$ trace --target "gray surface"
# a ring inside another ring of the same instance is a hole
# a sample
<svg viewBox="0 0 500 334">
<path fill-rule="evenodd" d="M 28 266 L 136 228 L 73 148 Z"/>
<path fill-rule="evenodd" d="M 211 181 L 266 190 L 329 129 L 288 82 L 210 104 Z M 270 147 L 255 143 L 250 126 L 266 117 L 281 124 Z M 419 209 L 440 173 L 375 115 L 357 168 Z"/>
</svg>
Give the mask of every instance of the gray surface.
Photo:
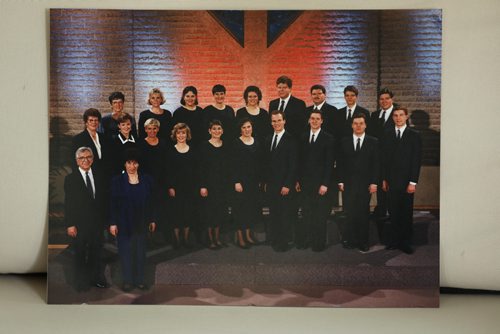
<svg viewBox="0 0 500 334">
<path fill-rule="evenodd" d="M 226 307 L 200 306 L 193 307 L 147 306 L 68 306 L 46 305 L 44 300 L 46 281 L 44 277 L 1 275 L 0 280 L 0 333 L 35 333 L 39 334 L 52 333 L 149 333 L 260 333 L 332 333 L 336 332 L 353 333 L 387 334 L 424 333 L 456 334 L 485 333 L 497 333 L 500 326 L 500 318 L 497 313 L 500 308 L 500 295 L 442 295 L 440 309 L 343 309 L 321 308 Z"/>
</svg>

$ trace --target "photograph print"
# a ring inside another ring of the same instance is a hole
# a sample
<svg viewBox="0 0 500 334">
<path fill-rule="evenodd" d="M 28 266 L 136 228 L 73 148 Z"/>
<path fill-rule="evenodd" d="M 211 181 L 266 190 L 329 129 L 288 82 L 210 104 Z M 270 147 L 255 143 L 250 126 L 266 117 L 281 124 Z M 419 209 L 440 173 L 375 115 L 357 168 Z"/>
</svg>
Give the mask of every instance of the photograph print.
<svg viewBox="0 0 500 334">
<path fill-rule="evenodd" d="M 439 307 L 439 208 L 442 10 L 132 10 L 50 9 L 50 103 L 48 304 L 128 304 L 332 307 Z"/>
</svg>

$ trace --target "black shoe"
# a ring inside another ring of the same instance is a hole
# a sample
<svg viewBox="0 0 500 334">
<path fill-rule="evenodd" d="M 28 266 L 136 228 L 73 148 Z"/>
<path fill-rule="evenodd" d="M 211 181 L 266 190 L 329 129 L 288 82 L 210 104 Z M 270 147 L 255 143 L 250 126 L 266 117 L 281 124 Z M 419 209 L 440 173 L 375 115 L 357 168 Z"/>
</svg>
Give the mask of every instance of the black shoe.
<svg viewBox="0 0 500 334">
<path fill-rule="evenodd" d="M 362 246 L 361 246 L 358 248 L 360 252 L 365 253 L 369 252 L 369 248 L 370 249 L 368 246 L 364 245 Z"/>
<path fill-rule="evenodd" d="M 388 245 L 384 248 L 387 250 L 394 250 L 398 249 L 398 247 L 394 245 Z"/>
<path fill-rule="evenodd" d="M 400 245 L 399 249 L 403 252 L 407 254 L 413 254 L 414 252 L 413 248 L 409 245 Z"/>
<path fill-rule="evenodd" d="M 124 283 L 122 287 L 122 290 L 125 292 L 129 292 L 133 290 L 133 286 L 132 285 L 128 283 Z"/>
<path fill-rule="evenodd" d="M 95 287 L 100 288 L 109 288 L 110 285 L 104 280 L 105 281 L 98 281 L 94 283 Z"/>
<path fill-rule="evenodd" d="M 142 283 L 138 284 L 137 283 L 136 287 L 141 290 L 148 290 L 148 286 Z"/>
</svg>

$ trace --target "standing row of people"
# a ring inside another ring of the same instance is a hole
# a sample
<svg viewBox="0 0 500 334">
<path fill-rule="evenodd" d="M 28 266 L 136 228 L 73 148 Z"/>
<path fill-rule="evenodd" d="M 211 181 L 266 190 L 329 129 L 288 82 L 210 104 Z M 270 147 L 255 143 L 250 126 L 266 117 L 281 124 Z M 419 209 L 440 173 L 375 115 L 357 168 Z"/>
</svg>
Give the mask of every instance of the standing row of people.
<svg viewBox="0 0 500 334">
<path fill-rule="evenodd" d="M 266 237 L 276 251 L 286 251 L 293 240 L 298 248 L 312 247 L 313 251 L 322 251 L 326 246 L 326 222 L 337 187 L 344 194 L 343 202 L 348 221 L 342 233 L 344 247 L 368 251 L 368 221 L 370 194 L 380 191 L 385 196 L 388 192 L 393 236 L 387 248 L 397 248 L 411 254 L 411 222 L 413 198 L 420 168 L 420 139 L 417 133 L 407 126 L 408 110 L 392 105 L 392 92 L 383 89 L 379 94 L 381 110 L 371 114 L 357 105 L 358 90 L 353 86 L 345 87 L 344 94 L 347 106 L 338 110 L 326 102 L 326 89 L 320 85 L 311 86 L 313 106 L 306 108 L 304 102 L 291 95 L 292 81 L 283 75 L 276 82 L 279 97 L 269 103 L 270 114 L 259 106 L 263 94 L 257 86 L 248 86 L 244 93 L 246 106 L 236 111 L 224 104 L 225 88 L 221 84 L 213 87 L 215 104 L 202 110 L 198 105 L 196 88 L 190 85 L 184 89 L 180 107 L 173 114 L 160 108 L 165 100 L 162 92 L 156 89 L 150 92 L 148 102 L 152 109 L 140 113 L 138 137 L 134 118 L 123 112 L 124 94 L 114 92 L 109 99 L 114 113 L 103 118 L 96 109 L 88 109 L 83 116 L 86 129 L 72 139 L 77 169 L 66 180 L 66 217 L 69 235 L 83 242 L 77 250 L 79 262 L 99 257 L 100 249 L 97 231 L 110 221 L 110 233 L 117 237 L 124 280 L 124 290 L 129 290 L 135 285 L 143 289 L 144 235 L 146 231 L 155 231 L 159 221 L 169 220 L 173 228 L 174 246 L 189 245 L 190 228 L 197 220 L 195 208 L 199 207 L 211 250 L 221 247 L 220 229 L 230 204 L 237 225 L 236 242 L 243 249 L 256 242 L 251 233 L 252 226 L 259 218 L 261 189 L 266 195 L 270 211 L 270 222 Z M 93 266 L 91 282 L 97 286 L 106 286 L 100 267 Z M 105 197 L 111 198 L 110 213 L 89 217 L 87 210 L 105 212 Z M 113 179 L 99 186 L 101 195 L 96 196 L 97 182 L 92 177 L 94 168 L 101 179 Z M 79 208 L 84 189 L 89 197 L 86 209 Z M 93 233 L 78 233 L 86 230 L 85 224 L 94 224 Z M 303 221 L 297 222 L 297 211 L 301 206 L 303 214 Z M 379 200 L 378 214 L 386 214 Z M 131 268 L 133 253 L 137 268 Z"/>
</svg>

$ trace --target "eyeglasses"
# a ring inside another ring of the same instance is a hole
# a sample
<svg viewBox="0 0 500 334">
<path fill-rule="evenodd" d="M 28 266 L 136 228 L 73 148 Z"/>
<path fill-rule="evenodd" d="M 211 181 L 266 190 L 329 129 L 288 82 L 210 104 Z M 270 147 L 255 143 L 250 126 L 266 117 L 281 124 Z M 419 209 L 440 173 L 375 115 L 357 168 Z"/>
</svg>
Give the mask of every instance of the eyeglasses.
<svg viewBox="0 0 500 334">
<path fill-rule="evenodd" d="M 79 157 L 76 159 L 82 161 L 85 160 L 89 161 L 93 160 L 93 156 L 81 156 L 83 157 Z"/>
</svg>

